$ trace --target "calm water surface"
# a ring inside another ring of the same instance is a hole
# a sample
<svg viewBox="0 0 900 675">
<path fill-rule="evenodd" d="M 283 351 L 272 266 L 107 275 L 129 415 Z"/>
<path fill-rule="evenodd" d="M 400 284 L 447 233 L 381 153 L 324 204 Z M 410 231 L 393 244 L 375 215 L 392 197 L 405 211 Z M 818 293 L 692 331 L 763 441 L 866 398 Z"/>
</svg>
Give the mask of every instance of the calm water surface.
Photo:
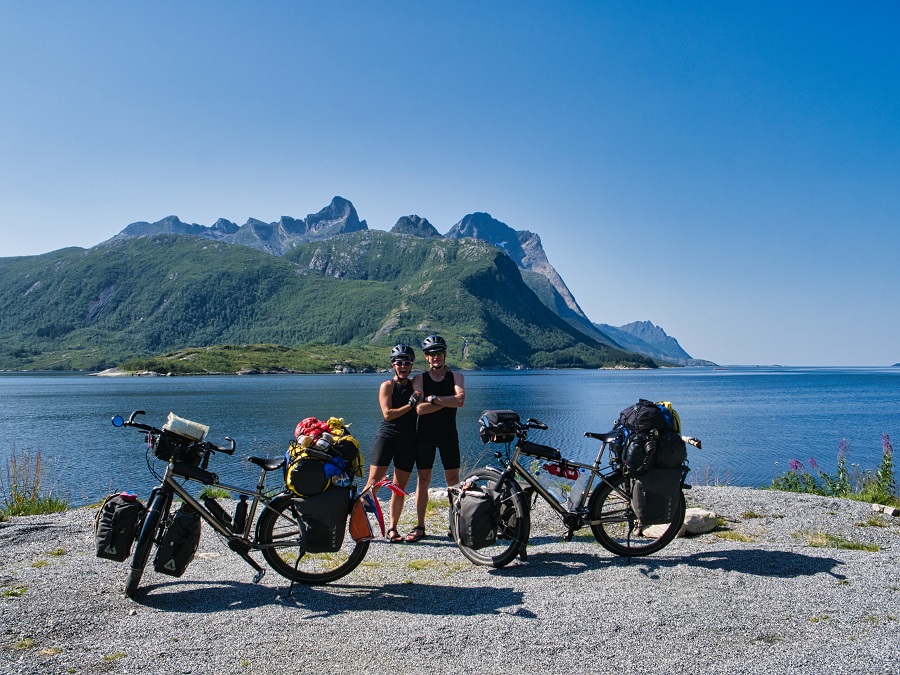
<svg viewBox="0 0 900 675">
<path fill-rule="evenodd" d="M 466 373 L 467 405 L 458 413 L 465 469 L 488 463 L 496 446 L 483 446 L 477 437 L 477 417 L 486 408 L 511 408 L 549 424 L 548 432 L 533 431 L 532 439 L 561 448 L 565 456 L 585 458 L 596 451 L 596 442 L 583 437 L 583 431 L 609 431 L 620 410 L 641 398 L 672 401 L 682 418 L 683 432 L 703 439 L 703 450 L 690 449 L 691 481 L 756 486 L 766 484 L 793 459 L 815 458 L 827 471 L 834 468 L 839 441 L 846 437 L 850 447 L 848 461 L 874 469 L 881 458 L 881 435 L 888 432 L 895 442 L 900 438 L 900 369 L 737 368 L 729 369 L 676 369 L 660 371 L 535 371 Z M 236 439 L 239 448 L 233 457 L 215 456 L 210 465 L 225 481 L 252 484 L 259 472 L 242 458 L 252 454 L 274 456 L 284 452 L 297 422 L 304 417 L 345 417 L 366 453 L 381 421 L 376 390 L 387 374 L 238 376 L 163 378 L 103 378 L 80 375 L 0 374 L 0 474 L 12 450 L 41 451 L 48 483 L 71 497 L 73 505 L 96 501 L 110 489 L 131 489 L 146 497 L 154 481 L 147 468 L 141 436 L 135 431 L 112 427 L 111 416 L 145 409 L 145 422 L 160 426 L 169 411 L 211 426 L 209 440 L 222 444 L 226 435 Z"/>
</svg>

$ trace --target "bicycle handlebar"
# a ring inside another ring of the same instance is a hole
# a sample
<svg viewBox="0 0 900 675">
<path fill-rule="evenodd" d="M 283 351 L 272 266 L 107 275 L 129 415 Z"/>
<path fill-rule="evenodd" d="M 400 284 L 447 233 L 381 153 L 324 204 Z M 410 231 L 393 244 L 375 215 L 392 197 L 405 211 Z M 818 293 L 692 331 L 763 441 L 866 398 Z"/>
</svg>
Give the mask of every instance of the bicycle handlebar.
<svg viewBox="0 0 900 675">
<path fill-rule="evenodd" d="M 119 415 L 113 416 L 112 421 L 113 425 L 119 427 L 130 427 L 135 428 L 150 434 L 162 435 L 172 432 L 134 421 L 136 416 L 145 414 L 145 411 L 139 410 L 131 413 L 127 421 Z M 195 443 L 200 446 L 207 452 L 219 452 L 230 455 L 233 455 L 236 449 L 236 442 L 231 438 L 226 436 L 225 438 L 230 444 L 229 448 L 221 447 L 207 441 L 196 441 Z"/>
</svg>

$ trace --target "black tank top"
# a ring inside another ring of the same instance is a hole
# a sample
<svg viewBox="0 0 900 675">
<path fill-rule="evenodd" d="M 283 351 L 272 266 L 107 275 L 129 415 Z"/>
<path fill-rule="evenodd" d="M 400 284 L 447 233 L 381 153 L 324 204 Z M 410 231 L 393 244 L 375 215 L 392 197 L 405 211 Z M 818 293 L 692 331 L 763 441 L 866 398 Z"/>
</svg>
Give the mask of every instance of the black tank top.
<svg viewBox="0 0 900 675">
<path fill-rule="evenodd" d="M 410 410 L 400 417 L 392 420 L 383 420 L 376 434 L 377 437 L 388 438 L 395 438 L 401 436 L 416 436 L 416 422 L 417 416 L 414 410 Z M 412 382 L 409 378 L 404 386 L 392 379 L 391 409 L 399 408 L 408 403 L 413 391 Z"/>
<path fill-rule="evenodd" d="M 453 407 L 443 407 L 432 413 L 419 417 L 419 434 L 429 436 L 444 435 L 448 436 L 457 434 L 456 422 L 457 408 Z M 423 393 L 426 399 L 429 395 L 444 396 L 452 396 L 456 394 L 454 376 L 452 371 L 447 371 L 444 378 L 439 382 L 435 382 L 427 371 L 423 375 Z"/>
</svg>

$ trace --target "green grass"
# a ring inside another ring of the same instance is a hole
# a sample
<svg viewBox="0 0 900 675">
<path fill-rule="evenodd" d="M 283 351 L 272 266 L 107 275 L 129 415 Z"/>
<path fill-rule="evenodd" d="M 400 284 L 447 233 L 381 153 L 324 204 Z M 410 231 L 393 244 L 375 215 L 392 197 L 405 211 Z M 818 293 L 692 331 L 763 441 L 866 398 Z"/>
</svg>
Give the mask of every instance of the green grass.
<svg viewBox="0 0 900 675">
<path fill-rule="evenodd" d="M 876 552 L 880 550 L 879 545 L 853 541 L 840 536 L 824 532 L 804 532 L 791 535 L 795 538 L 805 540 L 810 547 L 823 548 L 834 548 L 852 550 L 859 550 L 872 552 Z"/>
<path fill-rule="evenodd" d="M 27 591 L 27 587 L 22 586 L 10 589 L 6 589 L 0 592 L 0 596 L 7 598 L 15 598 L 23 596 Z"/>
<path fill-rule="evenodd" d="M 116 651 L 103 656 L 103 660 L 107 662 L 115 661 L 127 657 L 127 653 L 123 651 Z"/>
<path fill-rule="evenodd" d="M 26 516 L 65 511 L 68 507 L 68 499 L 61 498 L 45 491 L 43 483 L 43 465 L 40 450 L 35 453 L 13 449 L 11 455 L 7 458 L 5 470 L 0 476 L 0 498 L 2 502 L 0 509 L 0 517 L 4 520 L 13 516 Z"/>
<path fill-rule="evenodd" d="M 744 542 L 753 542 L 757 540 L 754 537 L 738 532 L 731 530 L 726 530 L 713 533 L 718 537 L 726 540 Z"/>
<path fill-rule="evenodd" d="M 229 490 L 219 487 L 205 486 L 198 495 L 199 500 L 207 497 L 215 499 L 231 499 L 232 496 Z"/>
</svg>

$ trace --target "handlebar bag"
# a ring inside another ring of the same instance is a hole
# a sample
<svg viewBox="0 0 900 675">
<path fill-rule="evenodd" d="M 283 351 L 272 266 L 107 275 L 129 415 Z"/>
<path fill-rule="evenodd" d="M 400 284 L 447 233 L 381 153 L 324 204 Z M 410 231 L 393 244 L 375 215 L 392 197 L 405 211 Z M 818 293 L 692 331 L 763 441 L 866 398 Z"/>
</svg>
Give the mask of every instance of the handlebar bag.
<svg viewBox="0 0 900 675">
<path fill-rule="evenodd" d="M 455 524 L 456 544 L 476 550 L 492 545 L 496 542 L 498 532 L 500 511 L 500 501 L 498 493 L 491 491 L 485 491 L 476 488 L 459 490 L 456 494 L 451 497 L 450 514 Z"/>
<path fill-rule="evenodd" d="M 319 495 L 308 497 L 299 497 L 294 499 L 300 514 L 300 523 L 303 535 L 305 552 L 312 553 L 336 552 L 341 548 L 346 530 L 351 503 L 349 487 L 332 486 L 331 488 Z"/>
<path fill-rule="evenodd" d="M 146 511 L 146 507 L 135 495 L 121 493 L 107 496 L 102 503 L 95 517 L 94 529 L 96 552 L 97 557 L 121 562 L 127 559 L 130 553 Z"/>
<path fill-rule="evenodd" d="M 154 559 L 154 568 L 157 572 L 177 577 L 182 575 L 194 557 L 198 548 L 201 534 L 201 523 L 200 516 L 193 507 L 183 503 L 165 530 Z"/>
<path fill-rule="evenodd" d="M 665 469 L 661 468 L 653 469 L 633 481 L 631 502 L 632 508 L 642 527 L 654 524 L 671 522 L 677 509 L 682 480 L 684 476 L 684 471 L 681 467 Z"/>
<path fill-rule="evenodd" d="M 516 412 L 511 410 L 485 410 L 480 418 L 480 429 L 479 434 L 483 443 L 493 442 L 494 443 L 507 443 L 512 442 L 515 438 L 515 424 L 519 422 L 520 418 Z"/>
</svg>

